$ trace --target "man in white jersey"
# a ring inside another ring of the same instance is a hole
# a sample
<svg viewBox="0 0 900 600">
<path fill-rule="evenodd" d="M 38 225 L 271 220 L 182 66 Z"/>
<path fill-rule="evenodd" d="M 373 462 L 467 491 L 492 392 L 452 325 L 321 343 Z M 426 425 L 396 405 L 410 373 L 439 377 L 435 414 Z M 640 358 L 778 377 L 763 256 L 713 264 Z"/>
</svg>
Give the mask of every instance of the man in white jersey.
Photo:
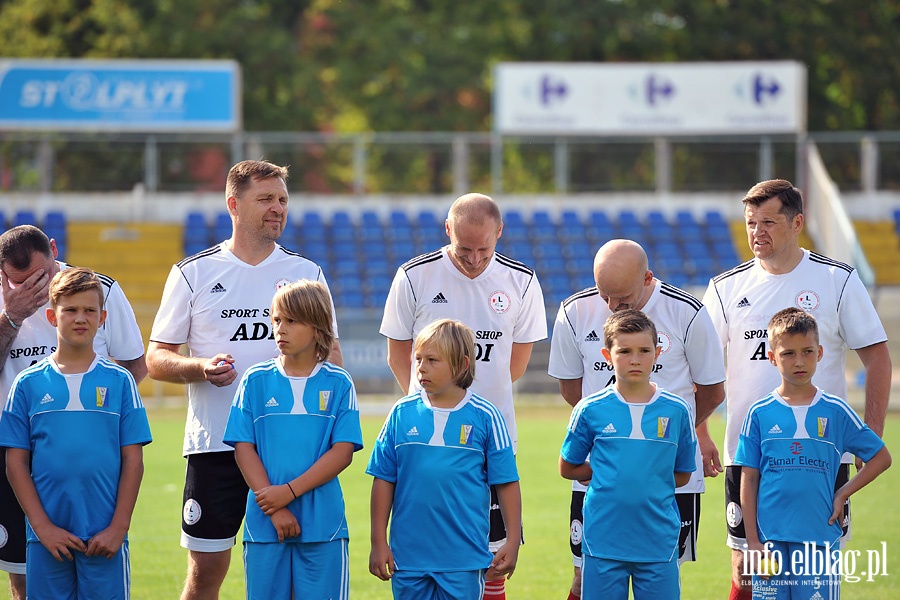
<svg viewBox="0 0 900 600">
<path fill-rule="evenodd" d="M 750 598 L 749 577 L 743 577 L 744 526 L 739 496 L 740 468 L 733 463 L 741 427 L 752 404 L 774 390 L 781 383 L 778 371 L 767 359 L 766 327 L 772 316 L 782 308 L 797 307 L 814 315 L 818 323 L 824 355 L 812 382 L 825 392 L 841 397 L 847 397 L 845 356 L 848 348 L 856 351 L 865 369 L 865 421 L 876 434 L 882 435 L 891 379 L 891 365 L 886 334 L 865 287 L 852 267 L 799 247 L 799 236 L 804 223 L 801 192 L 785 179 L 759 182 L 743 198 L 748 244 L 756 257 L 711 280 L 704 299 L 725 350 L 727 367 L 726 390 L 727 421 L 725 447 L 726 485 L 726 517 L 729 531 L 728 544 L 733 550 L 732 590 L 729 598 Z M 838 486 L 845 482 L 850 472 L 845 464 L 838 478 Z M 848 505 L 845 509 L 845 527 L 850 523 Z"/>
<path fill-rule="evenodd" d="M 5 401 L 14 380 L 21 371 L 49 355 L 55 350 L 57 341 L 56 328 L 50 324 L 44 313 L 49 301 L 49 284 L 54 275 L 70 266 L 56 260 L 58 252 L 55 240 L 50 239 L 39 229 L 29 224 L 10 229 L 0 236 L 0 309 L 0 393 Z M 98 354 L 111 357 L 130 372 L 137 383 L 147 375 L 142 337 L 132 309 L 119 284 L 111 278 L 98 274 L 104 290 L 104 304 L 108 317 L 94 338 L 94 349 Z M 25 599 L 25 517 L 8 482 L 4 467 L 0 479 L 0 569 L 9 572 L 11 599 L 18 600 Z M 5 465 L 5 448 L 0 453 L 0 465 Z"/>
<path fill-rule="evenodd" d="M 247 487 L 235 462 L 233 449 L 222 441 L 237 382 L 248 367 L 277 355 L 268 311 L 276 289 L 301 279 L 325 281 L 321 267 L 276 243 L 286 224 L 288 202 L 287 169 L 264 161 L 242 161 L 230 169 L 226 185 L 226 204 L 232 219 L 232 238 L 179 262 L 171 270 L 152 330 L 146 359 L 152 379 L 188 384 L 188 412 L 185 430 L 184 453 L 187 458 L 181 545 L 189 550 L 187 575 L 182 599 L 216 598 L 230 562 L 231 550 L 244 515 Z M 329 361 L 341 365 L 341 354 L 336 339 Z M 184 343 L 191 349 L 188 357 L 178 352 Z"/>
<path fill-rule="evenodd" d="M 535 342 L 547 338 L 547 329 L 542 292 L 534 271 L 523 264 L 495 252 L 496 244 L 502 233 L 502 218 L 497 204 L 488 196 L 472 193 L 459 197 L 451 207 L 445 225 L 450 245 L 410 260 L 398 269 L 387 299 L 380 333 L 388 338 L 388 360 L 390 368 L 404 392 L 414 392 L 418 387 L 413 371 L 412 351 L 413 341 L 420 331 L 436 319 L 449 318 L 462 321 L 476 333 L 476 378 L 471 390 L 498 407 L 504 416 L 515 451 L 517 440 L 513 400 L 513 383 L 524 374 Z M 491 531 L 491 551 L 497 551 L 506 536 L 497 501 L 492 492 Z M 493 600 L 503 600 L 505 593 L 502 580 L 489 582 L 484 596 Z"/>
<path fill-rule="evenodd" d="M 575 406 L 581 398 L 600 391 L 615 382 L 614 370 L 602 357 L 604 323 L 613 312 L 631 308 L 643 311 L 655 324 L 661 349 L 651 380 L 663 388 L 681 397 L 692 407 L 697 425 L 698 447 L 696 455 L 697 467 L 689 483 L 675 490 L 681 516 L 680 563 L 696 560 L 696 546 L 700 509 L 700 495 L 704 490 L 703 474 L 717 476 L 718 451 L 708 432 L 706 419 L 724 399 L 725 370 L 717 335 L 706 309 L 699 300 L 688 293 L 655 278 L 649 268 L 647 256 L 642 247 L 631 240 L 618 239 L 607 242 L 598 250 L 594 262 L 595 286 L 574 294 L 561 304 L 553 330 L 548 373 L 559 381 L 560 393 L 570 405 Z M 569 598 L 579 598 L 581 589 L 581 558 L 582 510 L 586 486 L 574 480 L 571 508 L 571 544 L 575 574 Z"/>
</svg>

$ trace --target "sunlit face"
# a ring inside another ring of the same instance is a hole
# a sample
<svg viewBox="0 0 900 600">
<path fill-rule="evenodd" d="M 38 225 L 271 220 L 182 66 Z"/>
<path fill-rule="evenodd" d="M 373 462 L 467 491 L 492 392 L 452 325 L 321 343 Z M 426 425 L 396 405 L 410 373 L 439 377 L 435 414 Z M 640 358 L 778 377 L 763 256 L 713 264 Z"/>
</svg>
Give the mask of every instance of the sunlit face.
<svg viewBox="0 0 900 600">
<path fill-rule="evenodd" d="M 645 295 L 648 291 L 648 286 L 653 282 L 652 273 L 646 271 L 642 273 L 604 273 L 595 280 L 601 298 L 607 305 L 610 311 L 614 312 L 627 309 L 641 309 L 645 303 Z"/>
<path fill-rule="evenodd" d="M 469 278 L 474 278 L 481 274 L 487 267 L 494 253 L 497 242 L 502 232 L 502 226 L 489 218 L 479 223 L 468 221 L 455 222 L 452 226 L 448 220 L 445 226 L 447 233 L 450 238 L 450 247 L 449 252 L 451 259 L 456 267 Z"/>
<path fill-rule="evenodd" d="M 434 344 L 426 343 L 419 346 L 415 351 L 414 356 L 416 377 L 419 384 L 431 398 L 440 398 L 445 394 L 457 388 L 452 370 L 447 360 L 438 350 Z"/>
<path fill-rule="evenodd" d="M 235 228 L 263 243 L 274 243 L 281 235 L 285 226 L 288 210 L 288 194 L 285 183 L 280 177 L 270 177 L 262 179 L 251 179 L 249 186 L 242 194 L 240 198 L 229 198 L 228 202 L 229 208 L 235 216 Z"/>
<path fill-rule="evenodd" d="M 94 338 L 100 326 L 105 322 L 106 311 L 101 308 L 101 294 L 95 290 L 88 290 L 59 298 L 56 308 L 47 308 L 46 314 L 49 322 L 57 328 L 58 336 L 62 342 L 71 348 L 77 348 L 92 347 Z"/>
<path fill-rule="evenodd" d="M 823 355 L 823 348 L 819 343 L 815 333 L 811 332 L 804 334 L 784 334 L 780 336 L 768 352 L 769 359 L 778 369 L 784 381 L 792 385 L 799 386 L 809 384 L 815 373 L 817 366 Z"/>
<path fill-rule="evenodd" d="M 774 260 L 785 256 L 799 247 L 799 235 L 802 228 L 803 217 L 800 213 L 792 219 L 781 213 L 782 201 L 776 197 L 767 200 L 758 206 L 746 205 L 744 213 L 749 247 L 757 258 L 764 261 Z"/>
<path fill-rule="evenodd" d="M 637 383 L 649 381 L 652 370 L 661 349 L 657 345 L 650 330 L 633 333 L 621 333 L 614 338 L 611 348 L 603 348 L 602 353 L 607 362 L 612 365 L 616 376 L 616 381 L 620 383 Z"/>
<path fill-rule="evenodd" d="M 312 325 L 295 320 L 288 316 L 281 313 L 277 306 L 273 306 L 272 313 L 273 332 L 278 350 L 282 355 L 294 358 L 316 356 L 316 330 Z"/>
<path fill-rule="evenodd" d="M 6 275 L 12 287 L 16 287 L 22 284 L 30 277 L 37 272 L 41 270 L 48 274 L 48 279 L 53 277 L 57 269 L 57 265 L 55 261 L 55 246 L 53 246 L 53 253 L 50 257 L 38 252 L 33 252 L 29 265 L 23 270 L 16 269 L 7 261 L 3 266 L 3 271 Z"/>
</svg>

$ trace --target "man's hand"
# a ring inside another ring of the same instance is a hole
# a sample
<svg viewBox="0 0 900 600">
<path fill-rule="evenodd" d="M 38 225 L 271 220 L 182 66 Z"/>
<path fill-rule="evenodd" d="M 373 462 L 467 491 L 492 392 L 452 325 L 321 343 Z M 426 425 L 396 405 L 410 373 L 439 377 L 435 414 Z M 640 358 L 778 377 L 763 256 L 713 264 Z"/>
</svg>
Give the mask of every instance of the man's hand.
<svg viewBox="0 0 900 600">
<path fill-rule="evenodd" d="M 237 376 L 236 370 L 234 366 L 234 358 L 228 354 L 218 354 L 210 360 L 204 367 L 204 378 L 212 384 L 218 387 L 225 387 L 233 383 Z"/>
<path fill-rule="evenodd" d="M 709 435 L 707 430 L 706 435 L 697 435 L 697 441 L 701 452 L 704 475 L 706 477 L 715 477 L 724 471 L 720 461 L 720 457 L 718 449 L 715 443 Z"/>
<path fill-rule="evenodd" d="M 19 285 L 13 289 L 5 272 L 0 271 L 0 290 L 4 304 L 4 309 L 9 317 L 16 325 L 20 325 L 26 319 L 31 316 L 49 301 L 49 292 L 50 274 L 42 269 L 37 271 Z"/>
</svg>

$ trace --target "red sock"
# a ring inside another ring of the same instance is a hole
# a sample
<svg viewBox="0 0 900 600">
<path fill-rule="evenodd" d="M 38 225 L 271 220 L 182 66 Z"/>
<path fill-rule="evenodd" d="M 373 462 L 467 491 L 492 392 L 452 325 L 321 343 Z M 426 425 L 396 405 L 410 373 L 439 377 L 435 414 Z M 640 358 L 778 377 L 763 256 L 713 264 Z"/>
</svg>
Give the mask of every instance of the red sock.
<svg viewBox="0 0 900 600">
<path fill-rule="evenodd" d="M 505 587 L 505 579 L 498 579 L 498 580 L 485 581 L 485 588 L 483 600 L 506 600 Z"/>
<path fill-rule="evenodd" d="M 752 589 L 744 589 L 739 586 L 732 581 L 728 600 L 752 600 Z"/>
<path fill-rule="evenodd" d="M 582 598 L 581 597 L 575 594 L 575 592 L 570 590 L 567 600 L 579 600 Z"/>
</svg>

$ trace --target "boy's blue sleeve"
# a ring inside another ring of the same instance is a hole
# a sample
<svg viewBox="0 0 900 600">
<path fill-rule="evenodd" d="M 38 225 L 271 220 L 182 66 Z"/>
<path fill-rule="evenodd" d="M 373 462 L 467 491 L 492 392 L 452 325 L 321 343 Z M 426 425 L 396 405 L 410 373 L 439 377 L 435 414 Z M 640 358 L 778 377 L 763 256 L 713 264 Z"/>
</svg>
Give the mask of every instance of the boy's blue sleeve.
<svg viewBox="0 0 900 600">
<path fill-rule="evenodd" d="M 252 390 L 249 389 L 249 382 L 246 372 L 238 386 L 230 411 L 223 439 L 224 443 L 233 447 L 237 442 L 244 442 L 256 444 L 256 440 L 253 425 Z"/>
<path fill-rule="evenodd" d="M 366 473 L 375 477 L 396 484 L 398 466 L 394 439 L 397 415 L 396 405 L 389 414 L 376 440 L 367 466 Z"/>
<path fill-rule="evenodd" d="M 682 473 L 692 472 L 696 470 L 696 462 L 695 458 L 696 448 L 696 439 L 692 416 L 686 405 L 681 411 L 682 417 L 674 471 Z"/>
<path fill-rule="evenodd" d="M 495 419 L 485 418 L 487 432 L 485 453 L 487 466 L 487 481 L 489 485 L 495 485 L 513 482 L 519 480 L 515 457 L 509 437 L 507 426 L 500 411 L 496 410 Z"/>
<path fill-rule="evenodd" d="M 761 465 L 761 438 L 758 417 L 755 411 L 751 410 L 743 424 L 734 461 L 734 465 L 744 466 L 759 469 Z"/>
<path fill-rule="evenodd" d="M 567 463 L 578 465 L 583 464 L 587 459 L 592 448 L 592 436 L 590 435 L 589 426 L 584 414 L 584 405 L 580 403 L 573 409 L 567 429 L 567 433 L 562 445 L 560 455 Z"/>
<path fill-rule="evenodd" d="M 859 418 L 847 405 L 842 420 L 843 426 L 843 442 L 839 450 L 843 452 L 849 452 L 860 458 L 863 462 L 867 462 L 886 445 L 883 440 L 863 422 Z"/>
<path fill-rule="evenodd" d="M 23 449 L 31 451 L 31 441 L 30 420 L 28 416 L 28 410 L 25 389 L 21 379 L 17 377 L 9 393 L 3 412 L 0 416 L 0 447 L 7 447 Z"/>
<path fill-rule="evenodd" d="M 331 436 L 331 446 L 342 441 L 354 444 L 354 452 L 363 449 L 363 443 L 356 391 L 352 381 L 348 380 L 347 386 L 344 390 L 337 407 L 334 427 Z"/>
<path fill-rule="evenodd" d="M 122 380 L 122 400 L 120 424 L 120 446 L 138 444 L 145 445 L 151 442 L 152 438 L 147 414 L 136 384 L 130 372 L 123 369 L 120 373 Z"/>
</svg>

